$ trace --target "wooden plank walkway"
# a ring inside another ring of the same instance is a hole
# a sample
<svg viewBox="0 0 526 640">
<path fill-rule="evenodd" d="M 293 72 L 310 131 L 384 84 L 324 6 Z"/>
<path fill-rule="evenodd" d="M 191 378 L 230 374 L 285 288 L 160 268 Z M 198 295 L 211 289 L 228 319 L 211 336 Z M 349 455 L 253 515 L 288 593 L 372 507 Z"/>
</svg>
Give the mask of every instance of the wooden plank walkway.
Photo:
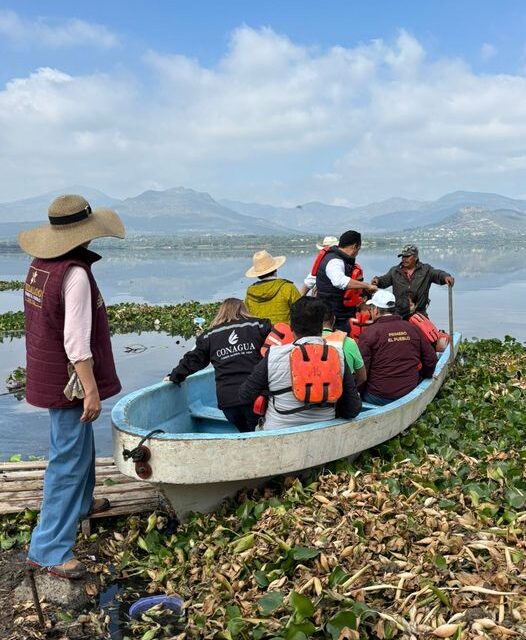
<svg viewBox="0 0 526 640">
<path fill-rule="evenodd" d="M 121 474 L 116 467 L 112 457 L 96 459 L 96 476 L 95 497 L 105 497 L 109 499 L 111 504 L 110 510 L 89 516 L 91 519 L 151 511 L 160 508 L 160 495 L 156 486 Z M 24 461 L 22 462 L 0 462 L 0 515 L 20 513 L 27 508 L 38 511 L 42 500 L 44 472 L 48 461 Z"/>
</svg>

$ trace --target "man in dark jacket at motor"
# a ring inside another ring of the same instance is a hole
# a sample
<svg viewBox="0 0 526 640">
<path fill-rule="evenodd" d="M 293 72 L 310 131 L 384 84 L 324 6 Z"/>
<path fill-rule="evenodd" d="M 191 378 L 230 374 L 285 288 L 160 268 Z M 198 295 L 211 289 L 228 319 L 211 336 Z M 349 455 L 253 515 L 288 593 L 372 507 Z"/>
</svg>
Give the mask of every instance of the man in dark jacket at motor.
<svg viewBox="0 0 526 640">
<path fill-rule="evenodd" d="M 428 264 L 420 262 L 418 248 L 413 244 L 406 244 L 398 256 L 401 260 L 400 264 L 392 267 L 385 275 L 373 277 L 371 283 L 382 289 L 392 286 L 394 295 L 396 299 L 397 311 L 405 320 L 409 315 L 409 292 L 415 293 L 416 298 L 416 312 L 427 316 L 427 308 L 429 304 L 429 291 L 432 284 L 454 286 L 454 278 L 449 273 L 435 268 Z"/>
<path fill-rule="evenodd" d="M 355 317 L 357 307 L 347 307 L 344 303 L 344 295 L 347 289 L 362 289 L 372 292 L 376 291 L 377 287 L 364 281 L 354 280 L 351 276 L 356 259 L 361 247 L 361 233 L 350 229 L 341 235 L 337 246 L 331 246 L 319 265 L 316 278 L 317 297 L 324 301 L 332 310 L 336 318 L 334 328 L 342 331 L 349 332 L 349 319 Z"/>
<path fill-rule="evenodd" d="M 367 374 L 367 383 L 363 398 L 366 402 L 378 405 L 386 405 L 412 391 L 418 384 L 421 377 L 428 378 L 433 375 L 437 361 L 436 352 L 417 327 L 404 320 L 395 313 L 395 297 L 391 292 L 379 289 L 367 303 L 371 308 L 371 316 L 375 322 L 364 330 L 360 337 L 360 348 Z"/>
</svg>

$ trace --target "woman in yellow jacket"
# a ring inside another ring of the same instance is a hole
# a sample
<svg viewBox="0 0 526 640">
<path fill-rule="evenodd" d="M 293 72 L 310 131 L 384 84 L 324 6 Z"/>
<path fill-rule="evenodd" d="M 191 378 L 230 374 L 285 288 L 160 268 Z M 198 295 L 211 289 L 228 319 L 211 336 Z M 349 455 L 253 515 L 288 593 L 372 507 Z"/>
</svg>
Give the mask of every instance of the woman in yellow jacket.
<svg viewBox="0 0 526 640">
<path fill-rule="evenodd" d="M 258 281 L 248 287 L 245 300 L 245 304 L 252 316 L 270 319 L 273 325 L 279 322 L 290 323 L 290 306 L 302 296 L 293 283 L 285 279 L 277 277 L 277 269 L 285 263 L 287 257 L 283 256 L 273 257 L 268 251 L 263 250 L 255 253 L 253 257 L 253 265 L 246 273 L 246 277 L 257 277 Z"/>
</svg>

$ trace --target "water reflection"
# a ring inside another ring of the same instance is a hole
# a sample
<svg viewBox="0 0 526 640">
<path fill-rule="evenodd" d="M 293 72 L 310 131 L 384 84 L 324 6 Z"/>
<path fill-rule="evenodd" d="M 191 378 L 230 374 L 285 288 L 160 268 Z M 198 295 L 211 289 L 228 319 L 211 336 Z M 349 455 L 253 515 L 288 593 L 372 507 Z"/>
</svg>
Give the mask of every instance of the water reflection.
<svg viewBox="0 0 526 640">
<path fill-rule="evenodd" d="M 192 345 L 192 341 L 187 341 L 160 333 L 149 332 L 140 334 L 126 334 L 111 337 L 116 364 L 123 388 L 121 394 L 104 402 L 101 416 L 94 424 L 96 443 L 96 452 L 98 456 L 111 455 L 111 409 L 119 397 L 139 388 L 157 382 L 174 367 L 184 352 Z M 0 396 L 0 424 L 1 428 L 0 459 L 6 459 L 14 453 L 18 453 L 47 456 L 48 448 L 48 430 L 49 418 L 48 411 L 32 407 L 23 400 L 18 402 L 14 394 Z M 2 356 L 0 360 L 0 393 L 6 392 L 5 379 L 12 370 L 25 362 L 25 347 L 23 338 L 4 341 L 0 348 Z M 130 345 L 141 345 L 145 347 L 144 351 L 126 351 Z"/>
<path fill-rule="evenodd" d="M 247 286 L 251 281 L 243 276 L 251 262 L 251 252 L 231 254 L 205 252 L 143 251 L 140 256 L 128 255 L 105 246 L 105 258 L 93 267 L 107 304 L 125 301 L 149 302 L 154 304 L 171 303 L 193 299 L 204 301 L 219 300 L 233 295 L 243 297 Z M 422 251 L 422 260 L 455 274 L 457 280 L 454 289 L 455 327 L 466 337 L 503 337 L 508 334 L 526 342 L 526 263 L 524 250 L 456 249 Z M 118 371 L 126 393 L 158 380 L 178 361 L 186 345 L 169 336 L 155 333 L 114 336 L 113 341 Z M 11 396 L 0 396 L 0 422 L 2 437 L 0 459 L 16 453 L 47 455 L 48 421 L 47 411 L 35 409 Z M 4 389 L 5 378 L 15 368 L 24 362 L 24 344 L 21 338 L 0 343 L 0 390 Z M 364 249 L 358 257 L 367 278 L 386 272 L 397 261 L 396 251 L 373 251 Z M 300 284 L 310 268 L 316 252 L 313 247 L 313 252 L 290 256 L 280 272 L 281 276 Z M 29 259 L 22 254 L 13 252 L 0 255 L 0 279 L 24 279 Z M 95 424 L 98 456 L 111 454 L 110 410 L 116 399 L 104 403 L 102 416 Z M 430 316 L 440 328 L 447 328 L 447 287 L 432 286 Z M 0 312 L 22 309 L 21 291 L 0 292 Z M 125 347 L 138 342 L 147 347 L 144 352 L 125 352 Z"/>
<path fill-rule="evenodd" d="M 105 246 L 104 259 L 93 266 L 107 305 L 125 301 L 147 302 L 155 304 L 171 303 L 194 299 L 202 301 L 220 300 L 230 296 L 243 296 L 250 281 L 243 275 L 251 263 L 251 253 L 247 251 L 234 254 L 202 251 L 179 252 L 164 250 L 145 250 L 139 256 L 128 255 Z M 455 323 L 465 335 L 482 337 L 511 335 L 526 341 L 526 262 L 524 249 L 473 249 L 449 248 L 422 251 L 422 260 L 456 275 L 455 298 Z M 367 278 L 386 272 L 388 268 L 397 262 L 396 251 L 376 251 L 364 249 L 358 257 Z M 310 267 L 316 251 L 313 247 L 313 252 L 290 256 L 280 272 L 281 276 L 300 284 Z M 23 279 L 27 269 L 28 260 L 23 254 L 12 253 L 0 256 L 0 279 Z M 447 293 L 444 287 L 432 286 L 430 314 L 442 328 L 447 321 Z M 0 311 L 22 309 L 21 292 L 0 292 Z"/>
</svg>

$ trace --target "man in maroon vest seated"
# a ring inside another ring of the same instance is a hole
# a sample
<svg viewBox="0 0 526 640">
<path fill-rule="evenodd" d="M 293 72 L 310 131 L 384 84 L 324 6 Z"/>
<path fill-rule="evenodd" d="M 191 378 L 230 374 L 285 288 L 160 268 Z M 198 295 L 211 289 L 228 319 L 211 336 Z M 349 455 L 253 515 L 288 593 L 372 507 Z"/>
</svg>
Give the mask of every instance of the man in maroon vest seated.
<svg viewBox="0 0 526 640">
<path fill-rule="evenodd" d="M 26 397 L 29 404 L 50 410 L 50 447 L 49 460 L 44 479 L 44 493 L 39 522 L 33 532 L 27 560 L 28 564 L 46 569 L 49 573 L 68 579 L 81 578 L 86 572 L 84 565 L 74 558 L 73 550 L 78 520 L 91 513 L 107 509 L 110 505 L 106 499 L 93 500 L 95 480 L 95 454 L 92 422 L 100 416 L 101 401 L 118 393 L 121 387 L 114 365 L 106 309 L 91 270 L 91 264 L 101 257 L 87 248 L 90 241 L 100 237 L 124 237 L 124 227 L 116 213 L 108 209 L 92 210 L 88 202 L 79 195 L 65 195 L 54 199 L 48 210 L 49 224 L 23 232 L 17 237 L 21 248 L 33 258 L 25 283 L 24 297 L 27 367 Z"/>
<path fill-rule="evenodd" d="M 395 312 L 396 300 L 392 293 L 384 289 L 379 289 L 367 303 L 371 309 L 371 315 L 374 323 L 364 329 L 360 337 L 359 346 L 367 373 L 367 381 L 363 399 L 367 402 L 377 405 L 386 405 L 412 391 L 418 384 L 421 378 L 432 378 L 436 365 L 437 359 L 435 351 L 417 327 L 404 320 Z"/>
</svg>

